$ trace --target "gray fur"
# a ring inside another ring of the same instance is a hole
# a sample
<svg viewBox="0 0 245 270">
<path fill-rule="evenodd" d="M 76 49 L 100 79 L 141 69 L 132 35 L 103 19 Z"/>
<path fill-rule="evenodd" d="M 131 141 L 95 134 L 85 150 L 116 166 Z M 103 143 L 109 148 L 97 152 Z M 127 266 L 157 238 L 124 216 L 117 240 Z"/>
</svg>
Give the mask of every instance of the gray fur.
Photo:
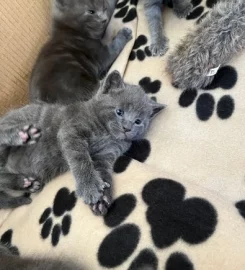
<svg viewBox="0 0 245 270">
<path fill-rule="evenodd" d="M 53 17 L 52 34 L 48 42 L 44 45 L 38 57 L 32 72 L 29 87 L 31 102 L 42 101 L 52 103 L 56 102 L 66 104 L 80 100 L 83 101 L 89 100 L 95 94 L 99 87 L 99 80 L 104 76 L 129 40 L 132 39 L 132 31 L 128 28 L 121 29 L 111 43 L 108 45 L 103 44 L 101 39 L 105 31 L 113 10 L 115 0 L 53 0 Z M 94 12 L 94 14 L 89 13 Z"/>
<path fill-rule="evenodd" d="M 213 80 L 214 76 L 207 77 L 209 70 L 225 64 L 234 56 L 245 48 L 245 0 L 236 0 L 232 1 L 228 0 L 224 0 L 217 3 L 213 9 L 202 21 L 194 32 L 188 34 L 168 59 L 168 70 L 172 76 L 172 82 L 174 86 L 184 89 L 203 88 L 210 84 Z"/>
<path fill-rule="evenodd" d="M 162 17 L 162 4 L 167 5 L 170 1 L 173 5 L 174 12 L 179 18 L 183 18 L 187 16 L 190 12 L 192 8 L 191 0 L 142 0 L 146 2 L 144 5 L 145 9 L 145 13 L 147 18 L 151 36 L 151 40 L 152 44 L 150 45 L 150 49 L 153 55 L 154 56 L 163 55 L 167 52 L 168 48 L 168 39 L 164 33 Z"/>
<path fill-rule="evenodd" d="M 5 191 L 12 190 L 23 190 L 31 192 L 36 192 L 46 183 L 53 178 L 69 170 L 73 173 L 76 183 L 76 190 L 77 196 L 83 198 L 84 202 L 92 206 L 93 211 L 97 214 L 105 214 L 111 202 L 112 168 L 115 160 L 129 148 L 132 141 L 143 138 L 148 129 L 152 119 L 164 106 L 152 101 L 139 86 L 129 85 L 124 83 L 119 73 L 115 71 L 109 75 L 98 94 L 86 102 L 80 102 L 66 106 L 57 104 L 32 104 L 11 112 L 0 120 L 0 146 L 2 147 L 0 155 L 0 191 L 0 207 L 4 208 L 11 207 L 16 207 L 16 198 L 10 198 Z M 117 115 L 116 109 L 122 109 L 125 113 L 121 116 Z M 27 200 L 26 203 L 30 203 L 30 199 L 22 196 L 22 200 Z M 141 123 L 135 123 L 136 119 L 141 119 Z M 20 201 L 19 205 L 26 202 Z"/>
<path fill-rule="evenodd" d="M 59 270 L 81 270 L 85 268 L 83 268 L 77 264 L 73 262 L 64 259 L 60 260 L 55 259 L 39 258 L 24 258 L 17 256 L 17 254 L 6 245 L 4 245 L 0 243 L 0 270 Z"/>
</svg>

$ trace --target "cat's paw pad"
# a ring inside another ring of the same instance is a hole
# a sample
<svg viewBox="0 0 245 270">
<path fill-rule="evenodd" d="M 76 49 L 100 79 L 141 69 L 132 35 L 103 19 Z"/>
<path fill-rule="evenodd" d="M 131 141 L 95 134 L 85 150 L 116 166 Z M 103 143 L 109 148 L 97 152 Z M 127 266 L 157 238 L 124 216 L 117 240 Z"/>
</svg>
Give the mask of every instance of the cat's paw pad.
<svg viewBox="0 0 245 270">
<path fill-rule="evenodd" d="M 121 34 L 125 37 L 127 41 L 129 41 L 133 38 L 132 34 L 132 30 L 130 28 L 124 27 L 125 28 L 121 29 Z"/>
<path fill-rule="evenodd" d="M 42 187 L 40 182 L 34 178 L 32 177 L 25 177 L 24 180 L 24 185 L 23 185 L 26 190 L 27 188 L 29 192 L 30 191 L 32 193 L 34 193 L 40 190 L 41 188 Z"/>
<path fill-rule="evenodd" d="M 156 43 L 151 44 L 149 48 L 149 49 L 151 52 L 153 56 L 163 56 L 168 50 L 168 40 L 163 40 L 163 41 Z"/>
<path fill-rule="evenodd" d="M 193 5 L 190 3 L 186 3 L 188 4 L 183 4 L 183 5 L 179 7 L 174 9 L 174 12 L 178 18 L 186 18 L 191 12 L 193 8 Z"/>
<path fill-rule="evenodd" d="M 22 144 L 34 144 L 38 141 L 41 136 L 41 130 L 32 125 L 25 125 L 22 130 L 18 133 L 20 138 L 22 142 Z"/>
</svg>

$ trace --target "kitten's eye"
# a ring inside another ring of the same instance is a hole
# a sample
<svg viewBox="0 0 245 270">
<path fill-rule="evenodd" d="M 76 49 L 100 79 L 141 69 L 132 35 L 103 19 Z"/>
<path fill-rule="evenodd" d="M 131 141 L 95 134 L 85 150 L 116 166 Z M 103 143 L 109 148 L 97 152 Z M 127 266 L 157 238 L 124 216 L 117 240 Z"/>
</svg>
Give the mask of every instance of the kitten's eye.
<svg viewBox="0 0 245 270">
<path fill-rule="evenodd" d="M 88 13 L 91 14 L 95 14 L 95 11 L 93 10 L 88 10 Z"/>
<path fill-rule="evenodd" d="M 135 124 L 140 125 L 142 121 L 139 119 L 138 118 L 135 122 Z"/>
<path fill-rule="evenodd" d="M 116 109 L 116 114 L 119 116 L 123 116 L 124 115 L 124 111 L 120 109 Z"/>
</svg>

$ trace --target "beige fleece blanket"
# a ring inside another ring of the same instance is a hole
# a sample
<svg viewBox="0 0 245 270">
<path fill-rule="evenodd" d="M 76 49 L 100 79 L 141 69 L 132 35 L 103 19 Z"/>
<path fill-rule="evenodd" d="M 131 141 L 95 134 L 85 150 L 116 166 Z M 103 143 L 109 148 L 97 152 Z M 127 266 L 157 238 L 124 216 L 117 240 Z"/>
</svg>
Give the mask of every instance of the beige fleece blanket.
<svg viewBox="0 0 245 270">
<path fill-rule="evenodd" d="M 22 256 L 68 257 L 81 263 L 85 269 L 131 269 L 148 269 L 187 270 L 195 269 L 200 270 L 215 269 L 240 270 L 245 269 L 244 245 L 245 233 L 245 185 L 244 181 L 245 163 L 245 145 L 243 136 L 245 129 L 245 95 L 243 78 L 245 74 L 244 62 L 245 52 L 235 58 L 218 72 L 213 84 L 206 90 L 195 90 L 183 92 L 172 87 L 170 76 L 165 72 L 166 62 L 169 52 L 163 57 L 151 57 L 148 48 L 150 39 L 143 8 L 142 1 L 132 0 L 120 0 L 107 33 L 106 39 L 110 39 L 123 26 L 130 27 L 134 33 L 134 40 L 129 43 L 112 68 L 121 71 L 127 82 L 141 85 L 149 95 L 168 105 L 167 109 L 156 118 L 146 139 L 133 145 L 129 152 L 116 162 L 114 180 L 114 203 L 109 213 L 105 218 L 95 217 L 84 203 L 74 196 L 74 181 L 70 173 L 56 179 L 46 186 L 42 192 L 34 197 L 32 204 L 11 211 L 0 211 L 3 222 L 0 231 L 1 240 L 17 247 Z M 1 64 L 1 91 L 6 98 L 1 109 L 2 113 L 7 108 L 26 102 L 27 90 L 24 74 L 28 75 L 38 50 L 47 36 L 48 14 L 48 1 L 5 1 L 0 8 L 0 27 L 13 27 L 11 32 L 0 29 L 6 37 L 0 37 L 3 44 L 1 50 L 4 60 Z M 188 31 L 192 31 L 203 15 L 210 10 L 216 1 L 204 0 L 193 0 L 195 7 L 189 17 L 181 20 L 175 17 L 170 7 L 164 10 L 164 22 L 167 35 L 170 40 L 170 52 Z M 24 3 L 30 6 L 26 12 L 22 11 Z"/>
</svg>

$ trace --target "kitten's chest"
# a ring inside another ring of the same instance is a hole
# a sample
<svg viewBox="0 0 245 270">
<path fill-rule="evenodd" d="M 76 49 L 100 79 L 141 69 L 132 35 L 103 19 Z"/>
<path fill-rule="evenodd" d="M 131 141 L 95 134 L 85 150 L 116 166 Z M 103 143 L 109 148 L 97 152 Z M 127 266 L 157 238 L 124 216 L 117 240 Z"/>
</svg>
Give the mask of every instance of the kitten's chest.
<svg viewBox="0 0 245 270">
<path fill-rule="evenodd" d="M 89 145 L 89 149 L 91 156 L 112 156 L 115 158 L 119 157 L 121 155 L 128 150 L 131 144 L 131 143 L 120 140 L 113 139 L 111 136 L 107 136 L 103 137 L 96 137 L 91 139 Z"/>
</svg>

